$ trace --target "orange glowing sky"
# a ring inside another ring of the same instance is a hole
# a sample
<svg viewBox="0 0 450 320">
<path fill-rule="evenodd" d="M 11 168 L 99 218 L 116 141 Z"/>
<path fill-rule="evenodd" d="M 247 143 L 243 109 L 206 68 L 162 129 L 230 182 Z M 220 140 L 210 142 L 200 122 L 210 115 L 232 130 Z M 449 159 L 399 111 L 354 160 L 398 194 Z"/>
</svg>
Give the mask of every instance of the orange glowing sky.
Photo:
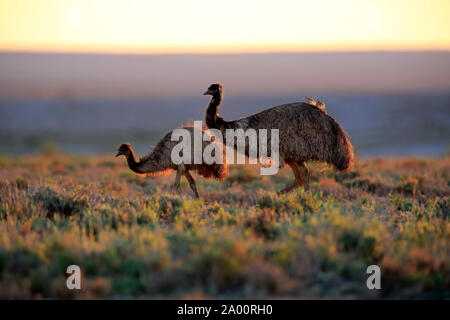
<svg viewBox="0 0 450 320">
<path fill-rule="evenodd" d="M 200 0 L 0 0 L 0 50 L 37 51 L 150 53 L 207 52 L 260 52 L 333 50 L 450 50 L 450 1 L 446 0 L 280 0 L 230 0 L 222 1 Z"/>
</svg>

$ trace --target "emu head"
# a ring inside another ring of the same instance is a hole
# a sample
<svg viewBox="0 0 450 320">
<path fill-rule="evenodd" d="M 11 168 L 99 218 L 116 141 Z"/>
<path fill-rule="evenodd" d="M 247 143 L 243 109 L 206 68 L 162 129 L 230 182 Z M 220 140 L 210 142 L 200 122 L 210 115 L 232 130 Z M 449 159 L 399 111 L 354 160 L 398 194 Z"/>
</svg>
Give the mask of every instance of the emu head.
<svg viewBox="0 0 450 320">
<path fill-rule="evenodd" d="M 133 153 L 133 150 L 130 144 L 128 143 L 123 143 L 125 144 L 121 144 L 118 149 L 118 154 L 117 152 L 116 157 L 121 156 L 119 155 L 123 155 L 127 157 L 128 157 L 128 155 Z"/>
<path fill-rule="evenodd" d="M 216 84 L 211 84 L 208 89 L 204 94 L 205 95 L 209 95 L 213 96 L 219 93 L 222 93 L 222 85 L 219 83 L 214 83 Z"/>
</svg>

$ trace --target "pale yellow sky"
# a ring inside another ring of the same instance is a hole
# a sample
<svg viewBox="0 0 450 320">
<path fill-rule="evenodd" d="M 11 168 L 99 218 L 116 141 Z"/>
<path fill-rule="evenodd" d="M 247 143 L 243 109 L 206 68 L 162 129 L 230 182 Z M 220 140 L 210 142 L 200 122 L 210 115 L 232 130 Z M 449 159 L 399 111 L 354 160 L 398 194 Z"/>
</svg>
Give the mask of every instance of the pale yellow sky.
<svg viewBox="0 0 450 320">
<path fill-rule="evenodd" d="M 450 50 L 450 0 L 444 0 L 293 0 L 228 0 L 224 1 L 202 0 L 0 0 L 0 50 L 99 52 L 138 52 L 161 53 L 184 52 L 261 52 L 327 50 Z"/>
</svg>

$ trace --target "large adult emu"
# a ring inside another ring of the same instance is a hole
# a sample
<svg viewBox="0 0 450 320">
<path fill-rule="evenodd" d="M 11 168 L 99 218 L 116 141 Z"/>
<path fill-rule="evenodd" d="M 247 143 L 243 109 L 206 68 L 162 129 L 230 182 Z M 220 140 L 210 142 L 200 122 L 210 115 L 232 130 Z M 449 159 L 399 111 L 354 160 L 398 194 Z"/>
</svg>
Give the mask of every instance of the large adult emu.
<svg viewBox="0 0 450 320">
<path fill-rule="evenodd" d="M 198 164 L 194 164 L 194 153 L 191 149 L 191 159 L 190 164 L 183 163 L 179 164 L 174 164 L 171 159 L 171 153 L 173 148 L 179 142 L 175 141 L 171 141 L 172 131 L 170 131 L 160 140 L 151 153 L 143 157 L 136 161 L 133 148 L 127 143 L 122 144 L 118 149 L 116 156 L 124 155 L 127 160 L 129 168 L 136 173 L 141 174 L 153 175 L 162 174 L 172 170 L 176 171 L 175 183 L 171 186 L 173 190 L 179 190 L 181 177 L 185 176 L 189 183 L 192 190 L 197 198 L 199 197 L 195 181 L 189 171 L 194 170 L 200 175 L 206 178 L 214 178 L 218 180 L 223 180 L 228 174 L 228 168 L 226 164 L 218 164 L 214 163 L 210 165 L 205 163 Z M 191 141 L 193 141 L 194 134 L 194 130 L 201 130 L 190 126 L 187 126 L 182 128 L 188 130 L 191 136 Z M 208 145 L 215 142 L 203 141 L 202 151 Z M 201 134 L 206 134 L 203 128 Z"/>
<path fill-rule="evenodd" d="M 270 129 L 279 129 L 279 166 L 283 167 L 286 162 L 292 169 L 295 177 L 295 181 L 283 189 L 280 193 L 286 193 L 300 186 L 304 186 L 305 190 L 309 190 L 309 172 L 304 162 L 310 160 L 323 161 L 333 165 L 339 171 L 346 171 L 353 164 L 353 147 L 346 133 L 334 119 L 326 113 L 323 102 L 317 103 L 310 98 L 309 103 L 297 102 L 277 106 L 235 121 L 225 121 L 219 114 L 218 110 L 223 98 L 222 84 L 217 83 L 211 85 L 204 94 L 213 96 L 206 110 L 206 123 L 209 128 L 217 129 L 221 131 L 224 137 L 226 129 L 267 129 L 270 142 Z M 248 156 L 248 146 L 245 147 L 246 155 Z M 267 150 L 271 149 L 269 144 Z"/>
</svg>

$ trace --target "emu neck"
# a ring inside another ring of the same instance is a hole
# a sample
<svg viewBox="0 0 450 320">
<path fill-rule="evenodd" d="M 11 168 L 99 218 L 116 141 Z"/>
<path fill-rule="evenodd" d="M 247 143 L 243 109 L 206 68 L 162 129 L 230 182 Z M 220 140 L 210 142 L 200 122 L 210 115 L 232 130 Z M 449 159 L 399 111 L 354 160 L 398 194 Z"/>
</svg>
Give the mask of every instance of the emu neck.
<svg viewBox="0 0 450 320">
<path fill-rule="evenodd" d="M 135 158 L 134 152 L 132 149 L 131 151 L 127 156 L 127 161 L 129 168 L 133 171 L 137 173 L 143 173 L 140 167 L 140 162 L 137 162 Z"/>
<path fill-rule="evenodd" d="M 222 96 L 221 92 L 218 92 L 212 97 L 207 109 L 206 116 L 206 123 L 209 128 L 217 129 L 222 130 L 221 126 L 222 126 L 225 122 L 221 116 L 220 116 L 218 111 L 219 107 L 222 102 Z"/>
</svg>

